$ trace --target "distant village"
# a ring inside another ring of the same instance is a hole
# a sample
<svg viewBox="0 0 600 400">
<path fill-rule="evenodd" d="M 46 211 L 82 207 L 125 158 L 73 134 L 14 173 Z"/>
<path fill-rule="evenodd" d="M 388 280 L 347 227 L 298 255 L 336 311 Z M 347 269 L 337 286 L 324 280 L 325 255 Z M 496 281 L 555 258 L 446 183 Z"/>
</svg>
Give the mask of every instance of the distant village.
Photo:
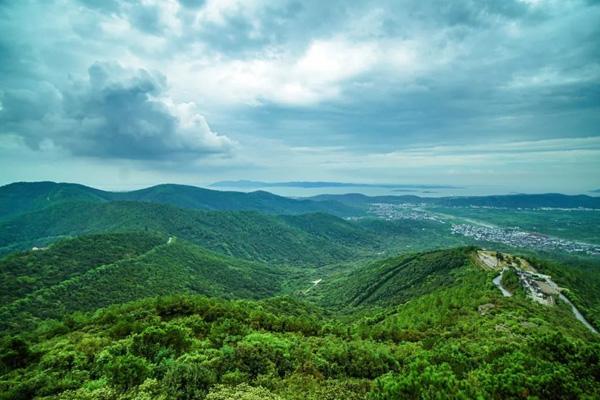
<svg viewBox="0 0 600 400">
<path fill-rule="evenodd" d="M 533 232 L 527 232 L 514 227 L 510 228 L 498 227 L 487 225 L 463 224 L 452 224 L 451 229 L 452 234 L 462 235 L 480 241 L 500 243 L 516 247 L 544 250 L 555 250 L 596 256 L 600 255 L 600 245 L 581 242 L 564 239 Z M 424 204 L 408 203 L 401 204 L 379 203 L 373 203 L 369 205 L 368 213 L 374 217 L 386 220 L 421 220 L 434 221 L 443 224 L 449 222 L 442 217 L 424 210 L 428 206 Z"/>
<path fill-rule="evenodd" d="M 368 210 L 368 213 L 382 219 L 389 220 L 397 220 L 401 219 L 416 220 L 427 220 L 445 223 L 445 221 L 436 216 L 416 208 L 420 205 L 410 203 L 400 204 L 378 203 L 371 203 Z"/>
</svg>

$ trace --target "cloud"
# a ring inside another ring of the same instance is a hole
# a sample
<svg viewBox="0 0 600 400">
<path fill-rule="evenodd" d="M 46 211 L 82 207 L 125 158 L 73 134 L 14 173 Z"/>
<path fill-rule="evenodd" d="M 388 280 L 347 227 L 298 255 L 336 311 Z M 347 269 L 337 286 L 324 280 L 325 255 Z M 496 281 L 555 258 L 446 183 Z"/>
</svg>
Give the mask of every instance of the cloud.
<svg viewBox="0 0 600 400">
<path fill-rule="evenodd" d="M 541 157 L 560 153 L 560 163 L 579 163 L 580 173 L 573 167 L 563 182 L 590 179 L 597 144 L 589 138 L 600 137 L 600 49 L 598 43 L 600 8 L 596 2 L 544 0 L 466 0 L 426 2 L 419 0 L 296 1 L 236 0 L 64 0 L 0 2 L 0 134 L 18 135 L 31 149 L 66 151 L 78 156 L 143 160 L 139 165 L 164 165 L 170 159 L 179 172 L 232 173 L 228 178 L 258 170 L 252 179 L 289 179 L 278 174 L 295 174 L 294 179 L 352 180 L 359 173 L 363 180 L 393 178 L 397 163 L 419 178 L 421 171 L 407 166 L 421 165 L 422 173 L 443 176 L 451 164 L 466 170 L 488 162 L 508 174 L 538 169 Z M 540 151 L 543 143 L 557 147 L 551 151 Z M 514 152 L 506 146 L 517 142 Z M 304 153 L 316 153 L 317 161 Z M 529 150 L 517 155 L 520 146 Z M 361 163 L 360 172 L 351 168 Z"/>
<path fill-rule="evenodd" d="M 142 32 L 153 35 L 160 35 L 170 31 L 179 32 L 180 28 L 179 20 L 176 15 L 180 7 L 180 3 L 175 0 L 163 0 L 159 1 L 151 0 L 132 1 L 128 0 L 109 0 L 105 1 L 91 0 L 77 0 L 82 4 L 90 9 L 98 11 L 112 17 L 118 17 L 130 23 L 130 25 Z M 191 0 L 189 3 L 190 6 L 195 3 Z"/>
<path fill-rule="evenodd" d="M 370 89 L 382 79 L 391 80 L 400 85 L 410 84 L 415 78 L 439 68 L 452 60 L 456 56 L 449 47 L 438 42 L 438 37 L 425 42 L 418 40 L 350 40 L 341 35 L 325 39 L 317 39 L 307 44 L 306 48 L 297 55 L 285 51 L 265 57 L 226 60 L 200 64 L 195 62 L 178 64 L 175 68 L 179 74 L 191 77 L 184 84 L 210 93 L 213 101 L 231 105 L 247 105 L 258 106 L 271 103 L 287 106 L 307 107 L 337 100 L 348 101 L 348 91 Z M 429 59 L 429 53 L 437 52 L 437 59 Z"/>
<path fill-rule="evenodd" d="M 227 137 L 213 132 L 193 102 L 183 103 L 177 102 L 168 96 L 165 76 L 143 70 L 128 70 L 116 64 L 94 63 L 88 70 L 87 79 L 76 81 L 60 92 L 54 89 L 53 107 L 45 107 L 28 91 L 22 92 L 14 91 L 6 93 L 3 102 L 5 110 L 0 116 L 10 123 L 15 134 L 22 135 L 32 148 L 55 146 L 69 150 L 73 155 L 108 158 L 137 159 L 141 160 L 195 158 L 210 154 L 227 154 L 234 148 L 234 142 Z M 24 115 L 20 110 L 29 110 Z M 45 96 L 44 102 L 51 97 Z"/>
</svg>

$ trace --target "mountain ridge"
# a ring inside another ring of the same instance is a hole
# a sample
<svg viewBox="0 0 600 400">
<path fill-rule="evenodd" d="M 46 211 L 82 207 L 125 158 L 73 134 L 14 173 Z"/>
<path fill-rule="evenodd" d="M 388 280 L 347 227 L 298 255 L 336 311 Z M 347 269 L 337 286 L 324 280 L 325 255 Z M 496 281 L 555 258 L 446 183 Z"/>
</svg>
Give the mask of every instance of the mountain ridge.
<svg viewBox="0 0 600 400">
<path fill-rule="evenodd" d="M 250 192 L 220 191 L 187 185 L 169 184 L 161 184 L 142 189 L 118 192 L 105 191 L 76 183 L 61 183 L 46 181 L 42 182 L 17 182 L 0 187 L 0 218 L 5 218 L 11 216 L 45 208 L 51 205 L 75 201 L 101 202 L 118 201 L 139 201 L 172 205 L 183 208 L 231 211 L 258 211 L 273 214 L 299 214 L 315 212 L 324 212 L 340 216 L 354 215 L 361 212 L 344 204 L 333 202 L 317 202 L 305 199 L 294 199 L 277 195 L 263 191 Z"/>
<path fill-rule="evenodd" d="M 215 187 L 240 188 L 286 187 L 309 188 L 347 187 L 395 188 L 433 189 L 459 189 L 459 186 L 430 184 L 387 184 L 346 182 L 324 181 L 297 181 L 271 182 L 247 180 L 236 180 L 232 181 L 220 181 L 212 183 L 208 186 Z"/>
<path fill-rule="evenodd" d="M 422 197 L 414 195 L 404 195 L 370 196 L 359 193 L 351 193 L 347 194 L 326 194 L 309 197 L 307 199 L 318 201 L 337 201 L 353 207 L 364 208 L 371 203 L 383 203 L 400 204 L 407 203 L 462 207 L 468 206 L 479 207 L 512 208 L 587 208 L 600 209 L 600 197 L 590 196 L 582 194 L 578 195 L 567 195 L 559 193 L 525 194 L 492 195 L 486 196 L 462 196 L 440 197 Z"/>
</svg>

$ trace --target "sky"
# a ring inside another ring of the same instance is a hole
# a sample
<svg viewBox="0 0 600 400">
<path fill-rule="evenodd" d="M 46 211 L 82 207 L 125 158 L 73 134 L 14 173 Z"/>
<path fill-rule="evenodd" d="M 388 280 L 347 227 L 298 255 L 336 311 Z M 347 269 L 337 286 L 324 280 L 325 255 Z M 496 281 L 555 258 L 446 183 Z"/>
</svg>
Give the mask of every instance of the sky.
<svg viewBox="0 0 600 400">
<path fill-rule="evenodd" d="M 50 180 L 82 183 L 105 189 L 124 190 L 169 182 L 204 186 L 219 180 L 308 181 L 442 185 L 492 188 L 496 191 L 587 193 L 600 187 L 600 1 L 555 0 L 356 1 L 234 0 L 0 0 L 0 182 Z"/>
</svg>

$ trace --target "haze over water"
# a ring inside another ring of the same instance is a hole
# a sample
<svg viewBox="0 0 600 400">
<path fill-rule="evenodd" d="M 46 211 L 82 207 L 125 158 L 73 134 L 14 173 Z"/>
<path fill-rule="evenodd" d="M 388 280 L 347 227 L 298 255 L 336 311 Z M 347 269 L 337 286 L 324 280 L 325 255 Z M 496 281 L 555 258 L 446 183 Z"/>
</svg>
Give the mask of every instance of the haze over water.
<svg viewBox="0 0 600 400">
<path fill-rule="evenodd" d="M 469 196 L 503 195 L 521 193 L 533 194 L 550 192 L 552 191 L 534 190 L 529 187 L 524 187 L 520 190 L 500 185 L 487 185 L 458 187 L 426 188 L 427 189 L 417 188 L 395 188 L 370 186 L 356 186 L 351 186 L 322 187 L 314 188 L 292 187 L 287 187 L 260 186 L 251 188 L 231 186 L 214 188 L 209 186 L 210 189 L 241 191 L 250 192 L 248 191 L 262 190 L 284 196 L 295 197 L 306 197 L 315 196 L 321 194 L 336 194 L 359 193 L 371 196 L 393 195 L 397 196 L 408 195 L 413 195 L 423 197 Z M 577 194 L 598 195 L 590 192 L 563 191 L 564 194 Z"/>
</svg>

